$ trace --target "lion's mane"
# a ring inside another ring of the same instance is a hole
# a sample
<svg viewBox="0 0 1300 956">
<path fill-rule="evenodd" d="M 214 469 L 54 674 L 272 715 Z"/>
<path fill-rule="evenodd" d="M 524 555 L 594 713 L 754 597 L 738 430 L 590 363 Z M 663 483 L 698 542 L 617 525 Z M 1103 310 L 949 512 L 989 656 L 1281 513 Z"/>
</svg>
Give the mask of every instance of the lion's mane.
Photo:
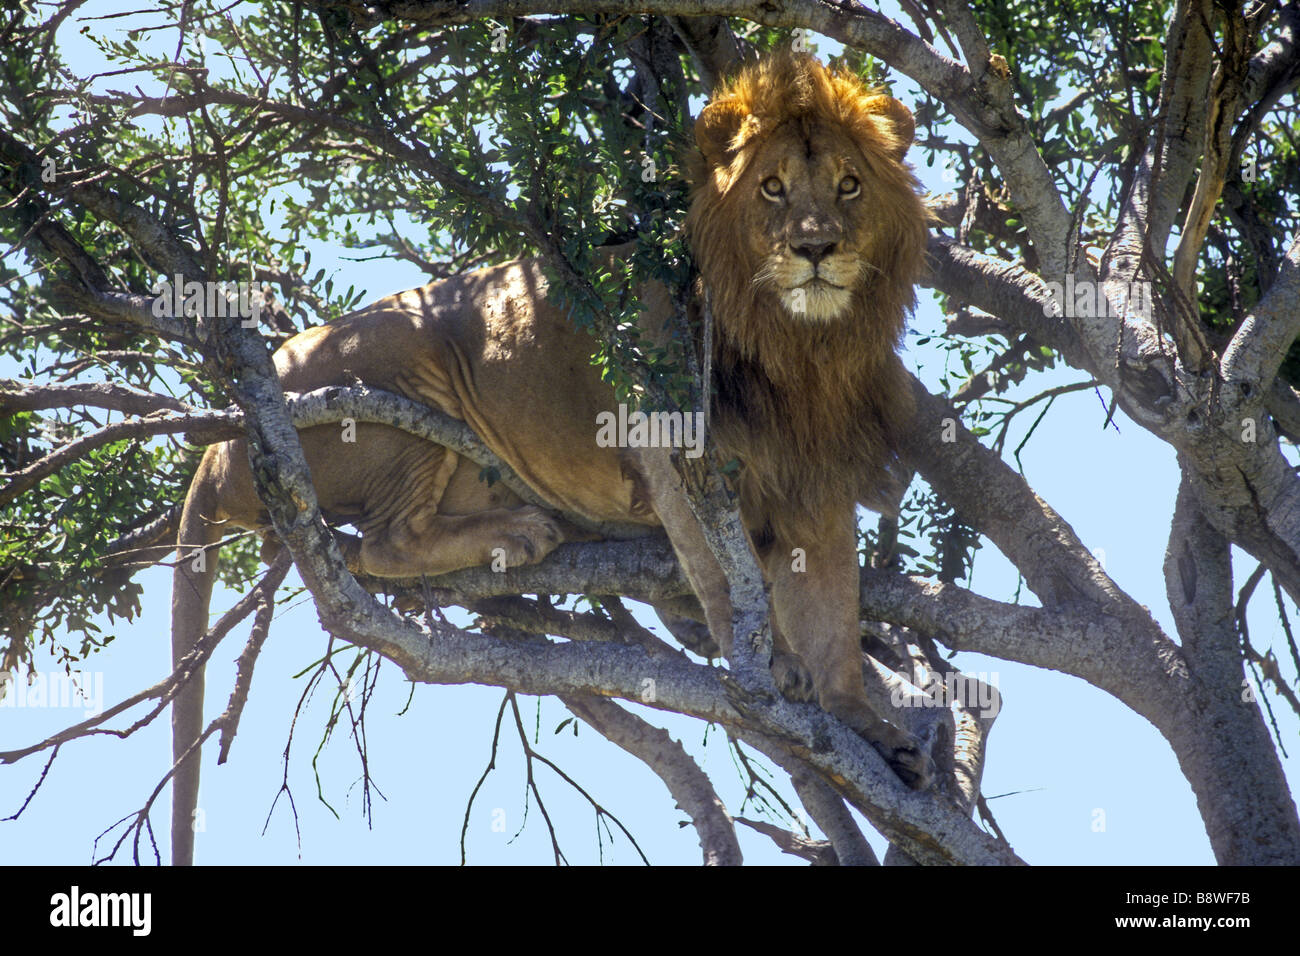
<svg viewBox="0 0 1300 956">
<path fill-rule="evenodd" d="M 752 529 L 762 536 L 776 530 L 788 541 L 809 540 L 819 515 L 854 501 L 887 510 L 897 492 L 897 440 L 913 412 L 908 377 L 895 352 L 915 297 L 913 288 L 924 259 L 928 218 L 913 175 L 901 159 L 912 137 L 912 119 L 903 107 L 850 74 L 827 71 L 812 56 L 775 55 L 745 69 L 715 95 L 696 128 L 701 151 L 690 170 L 693 194 L 686 225 L 693 252 L 709 292 L 715 322 L 713 434 L 724 457 L 737 456 L 744 464 L 741 480 Z M 848 313 L 831 322 L 806 322 L 791 316 L 772 293 L 753 281 L 760 264 L 739 237 L 741 204 L 763 201 L 750 192 L 733 188 L 773 131 L 787 123 L 840 128 L 854 140 L 869 165 L 872 240 L 866 272 Z"/>
</svg>

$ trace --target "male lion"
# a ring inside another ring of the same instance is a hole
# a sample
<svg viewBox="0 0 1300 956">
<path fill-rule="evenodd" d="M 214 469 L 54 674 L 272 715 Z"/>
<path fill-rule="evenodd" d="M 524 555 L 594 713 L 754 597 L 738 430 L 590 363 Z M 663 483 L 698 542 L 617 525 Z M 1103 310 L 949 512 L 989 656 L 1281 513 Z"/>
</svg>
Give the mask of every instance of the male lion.
<svg viewBox="0 0 1300 956">
<path fill-rule="evenodd" d="M 908 380 L 895 353 L 925 247 L 926 214 L 903 158 L 914 130 L 905 106 L 803 56 L 780 54 L 748 67 L 714 96 L 694 127 L 700 154 L 691 168 L 694 193 L 686 227 L 715 318 L 713 440 L 722 458 L 742 463 L 736 481 L 744 520 L 771 587 L 775 637 L 807 666 L 820 703 L 873 743 L 911 783 L 926 776 L 928 761 L 911 737 L 873 712 L 864 691 L 859 633 L 855 503 L 887 507 L 896 437 L 910 414 Z M 622 450 L 597 444 L 597 417 L 614 409 L 614 395 L 589 363 L 592 341 L 548 301 L 541 263 L 525 259 L 398 294 L 286 342 L 273 358 L 286 391 L 363 382 L 428 404 L 464 421 L 547 502 L 590 519 L 665 527 L 724 655 L 731 651 L 731 619 L 727 585 L 692 516 L 667 449 Z M 323 511 L 360 529 L 360 544 L 345 555 L 353 570 L 387 578 L 434 575 L 504 557 L 509 566 L 539 561 L 571 534 L 564 524 L 500 486 L 480 482 L 478 466 L 441 447 L 386 426 L 359 424 L 354 443 L 343 444 L 337 425 L 304 429 L 300 435 Z M 266 528 L 241 439 L 211 447 L 203 458 L 185 503 L 178 544 L 182 558 L 219 540 L 226 525 Z M 173 583 L 173 661 L 179 662 L 204 631 L 216 562 L 181 561 Z M 195 752 L 175 775 L 172 831 L 173 863 L 191 863 L 199 771 Z M 202 683 L 199 674 L 177 698 L 173 714 L 174 759 L 180 760 L 202 729 Z M 670 314 L 666 290 L 651 285 L 639 290 L 652 331 Z"/>
</svg>

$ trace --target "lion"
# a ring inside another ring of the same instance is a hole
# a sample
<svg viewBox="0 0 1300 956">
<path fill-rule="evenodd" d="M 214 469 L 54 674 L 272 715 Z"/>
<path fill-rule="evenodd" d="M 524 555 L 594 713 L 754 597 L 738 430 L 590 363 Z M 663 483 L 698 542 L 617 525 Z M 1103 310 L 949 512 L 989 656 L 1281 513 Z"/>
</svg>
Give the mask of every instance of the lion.
<svg viewBox="0 0 1300 956">
<path fill-rule="evenodd" d="M 846 72 L 830 72 L 810 56 L 782 53 L 746 66 L 713 96 L 693 128 L 699 151 L 689 169 L 693 192 L 685 229 L 701 274 L 692 309 L 707 295 L 713 317 L 711 440 L 721 460 L 740 462 L 734 480 L 746 529 L 771 589 L 773 632 L 779 651 L 806 669 L 819 704 L 875 745 L 907 783 L 925 785 L 931 765 L 916 739 L 874 711 L 863 688 L 855 505 L 886 509 L 899 493 L 895 447 L 911 413 L 909 382 L 896 352 L 923 259 L 928 217 L 904 158 L 915 128 L 906 106 Z M 596 442 L 597 423 L 614 408 L 615 396 L 590 362 L 593 341 L 548 300 L 541 261 L 510 262 L 403 292 L 289 339 L 273 356 L 282 386 L 297 392 L 361 382 L 419 401 L 463 421 L 547 503 L 592 521 L 630 522 L 666 530 L 723 656 L 731 652 L 731 613 L 726 580 L 705 542 L 667 448 L 619 448 Z M 563 541 L 587 537 L 560 518 L 479 477 L 480 467 L 447 449 L 388 426 L 357 423 L 353 442 L 343 443 L 338 425 L 306 428 L 299 433 L 323 513 L 361 531 L 344 555 L 354 573 L 409 579 L 503 560 L 507 567 L 540 561 Z M 210 446 L 198 466 L 180 520 L 173 594 L 173 663 L 177 666 L 205 631 L 216 560 L 188 561 L 197 548 L 211 549 L 231 526 L 266 531 L 268 520 L 251 478 L 244 439 Z M 197 747 L 182 761 L 202 730 L 202 675 L 198 672 L 177 697 L 173 711 L 173 864 L 191 864 L 199 772 Z M 673 309 L 667 289 L 652 283 L 638 290 L 647 330 L 661 328 Z M 632 250 L 615 246 L 604 253 L 616 260 Z"/>
</svg>

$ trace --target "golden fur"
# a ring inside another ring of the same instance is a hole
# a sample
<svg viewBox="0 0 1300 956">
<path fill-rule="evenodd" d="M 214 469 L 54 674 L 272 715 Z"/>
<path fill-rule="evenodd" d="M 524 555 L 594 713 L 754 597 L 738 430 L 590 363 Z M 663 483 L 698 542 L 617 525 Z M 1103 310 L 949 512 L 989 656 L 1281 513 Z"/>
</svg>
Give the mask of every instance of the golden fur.
<svg viewBox="0 0 1300 956">
<path fill-rule="evenodd" d="M 890 484 L 895 439 L 908 414 L 906 379 L 894 353 L 924 247 L 926 217 L 902 158 L 913 133 L 905 107 L 846 76 L 828 73 L 811 58 L 783 55 L 747 69 L 711 101 L 695 128 L 700 149 L 688 226 L 716 320 L 714 436 L 723 456 L 741 459 L 740 502 L 771 585 L 775 636 L 807 666 L 819 702 L 870 740 L 911 781 L 926 779 L 929 760 L 914 740 L 872 710 L 864 691 L 858 635 L 855 501 L 880 505 Z M 587 518 L 664 526 L 702 606 L 711 633 L 729 656 L 731 621 L 727 584 L 692 515 L 667 450 L 606 448 L 596 441 L 598 416 L 614 409 L 614 396 L 589 363 L 592 344 L 549 299 L 540 262 L 524 259 L 395 295 L 287 341 L 274 358 L 284 388 L 299 391 L 360 381 L 437 407 L 465 422 L 546 501 Z M 561 521 L 478 479 L 479 467 L 443 448 L 387 426 L 359 424 L 352 443 L 344 443 L 338 426 L 319 426 L 299 432 L 322 511 L 363 534 L 344 554 L 352 570 L 389 578 L 431 575 L 503 559 L 507 567 L 537 561 L 574 533 Z M 254 489 L 242 439 L 208 448 L 185 502 L 173 594 L 173 660 L 181 660 L 205 629 L 216 558 L 196 566 L 192 550 L 219 540 L 229 527 L 266 528 L 266 516 Z M 191 862 L 198 779 L 197 752 L 175 774 L 172 829 L 173 863 Z M 173 753 L 178 763 L 202 729 L 202 673 L 178 696 L 173 712 Z M 662 325 L 672 307 L 665 289 L 653 284 L 638 290 L 648 330 Z M 789 560 L 795 547 L 806 555 L 806 568 Z"/>
<path fill-rule="evenodd" d="M 714 439 L 745 464 L 746 496 L 795 537 L 806 536 L 815 515 L 855 500 L 876 508 L 887 507 L 895 491 L 890 468 L 900 429 L 910 417 L 910 393 L 905 372 L 895 354 L 925 249 L 927 213 L 917 194 L 915 179 L 900 160 L 912 138 L 911 114 L 893 98 L 865 88 L 855 76 L 826 71 L 811 57 L 776 55 L 747 70 L 715 96 L 695 126 L 700 152 L 692 169 L 694 193 L 687 224 L 692 250 L 710 288 L 717 331 L 714 364 L 718 392 Z M 843 232 L 841 255 L 853 264 L 855 286 L 841 312 L 800 321 L 773 290 L 773 275 L 780 274 L 790 233 L 800 216 L 816 218 L 824 212 L 827 237 Z M 817 140 L 833 145 L 835 166 L 861 180 L 861 197 L 828 210 L 816 208 L 817 196 L 789 196 L 789 215 L 770 222 L 772 210 L 751 200 L 760 183 L 790 159 L 791 150 L 818 148 Z"/>
</svg>

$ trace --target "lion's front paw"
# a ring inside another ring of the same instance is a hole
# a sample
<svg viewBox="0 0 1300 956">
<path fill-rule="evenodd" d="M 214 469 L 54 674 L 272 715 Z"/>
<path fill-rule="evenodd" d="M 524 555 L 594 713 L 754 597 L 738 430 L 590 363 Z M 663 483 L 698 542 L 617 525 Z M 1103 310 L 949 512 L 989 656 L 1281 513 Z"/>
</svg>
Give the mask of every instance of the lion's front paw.
<svg viewBox="0 0 1300 956">
<path fill-rule="evenodd" d="M 923 741 L 891 725 L 882 723 L 868 739 L 904 783 L 912 789 L 921 790 L 927 789 L 935 779 L 937 770 L 931 755 L 931 741 Z"/>
<path fill-rule="evenodd" d="M 920 738 L 881 718 L 864 697 L 828 694 L 822 696 L 822 708 L 845 722 L 856 733 L 875 748 L 905 784 L 914 789 L 926 789 L 938 774 L 932 755 L 937 739 L 930 728 Z"/>
<path fill-rule="evenodd" d="M 562 531 L 554 518 L 541 508 L 529 505 L 511 512 L 508 523 L 502 528 L 490 549 L 489 560 L 494 568 L 501 566 L 507 568 L 539 562 L 563 540 Z"/>
<path fill-rule="evenodd" d="M 775 684 L 782 695 L 789 700 L 799 702 L 817 701 L 817 695 L 812 676 L 799 655 L 774 647 L 771 668 Z"/>
</svg>

